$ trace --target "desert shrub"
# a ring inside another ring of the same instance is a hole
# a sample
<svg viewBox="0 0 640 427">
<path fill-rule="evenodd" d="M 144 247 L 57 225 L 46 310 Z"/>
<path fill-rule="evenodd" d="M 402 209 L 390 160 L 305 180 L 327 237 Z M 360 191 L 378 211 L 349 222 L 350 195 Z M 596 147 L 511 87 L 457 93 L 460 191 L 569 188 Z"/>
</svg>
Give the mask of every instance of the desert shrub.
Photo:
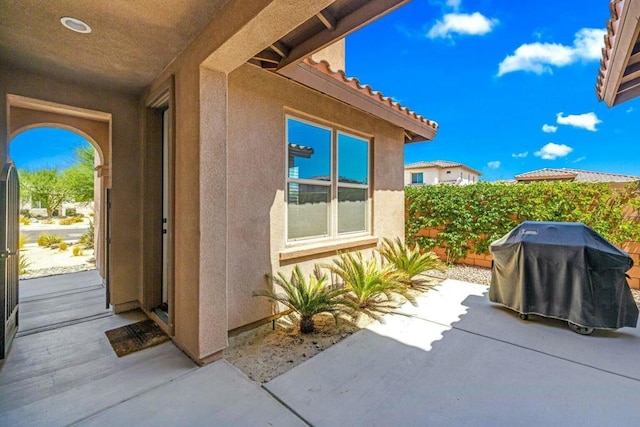
<svg viewBox="0 0 640 427">
<path fill-rule="evenodd" d="M 59 250 L 62 251 L 66 251 L 68 248 L 68 244 L 66 242 L 62 241 L 59 245 Z"/>
<path fill-rule="evenodd" d="M 25 245 L 29 240 L 29 239 L 26 235 L 22 234 L 20 234 L 18 243 L 19 249 L 23 249 Z"/>
<path fill-rule="evenodd" d="M 395 241 L 385 238 L 378 250 L 383 259 L 390 263 L 396 270 L 405 276 L 404 281 L 411 285 L 419 285 L 415 277 L 430 270 L 435 270 L 444 271 L 446 268 L 445 264 L 432 251 L 422 253 L 418 244 L 411 248 L 407 247 L 399 237 Z"/>
<path fill-rule="evenodd" d="M 84 245 L 86 249 L 93 249 L 94 247 L 94 226 L 93 221 L 89 221 L 89 227 L 86 233 L 81 236 L 78 242 Z"/>
<path fill-rule="evenodd" d="M 19 213 L 22 217 L 29 219 L 32 217 L 31 213 L 29 209 L 21 209 Z"/>
<path fill-rule="evenodd" d="M 313 274 L 307 280 L 299 267 L 295 266 L 289 278 L 279 272 L 276 276 L 267 276 L 271 282 L 281 288 L 284 293 L 280 293 L 270 290 L 266 290 L 254 292 L 254 296 L 266 297 L 273 301 L 281 303 L 295 312 L 300 318 L 300 333 L 310 333 L 315 331 L 314 315 L 322 313 L 331 313 L 336 321 L 342 308 L 352 307 L 351 301 L 345 298 L 346 289 L 327 285 L 327 276 L 321 273 L 320 269 L 316 267 Z"/>
<path fill-rule="evenodd" d="M 82 217 L 74 216 L 75 217 L 71 217 L 60 219 L 59 222 L 60 225 L 72 225 L 77 223 L 81 223 L 83 222 L 83 218 Z"/>
<path fill-rule="evenodd" d="M 376 318 L 392 309 L 398 307 L 393 295 L 400 295 L 411 301 L 411 297 L 407 292 L 407 286 L 402 283 L 406 276 L 396 270 L 392 264 L 381 265 L 375 257 L 364 260 L 361 252 L 355 254 L 341 253 L 331 264 L 324 265 L 341 280 L 343 286 L 350 291 L 347 297 L 351 298 L 357 309 L 371 317 Z"/>
<path fill-rule="evenodd" d="M 19 223 L 22 225 L 30 225 L 30 220 L 29 218 L 22 215 L 20 215 L 19 218 Z"/>
<path fill-rule="evenodd" d="M 45 247 L 51 247 L 51 245 L 56 244 L 62 242 L 62 238 L 60 236 L 49 234 L 42 234 L 38 237 L 37 242 L 38 246 Z"/>
<path fill-rule="evenodd" d="M 27 273 L 28 269 L 31 264 L 28 260 L 24 254 L 20 254 L 19 257 L 19 274 L 22 275 Z"/>
<path fill-rule="evenodd" d="M 73 256 L 82 256 L 83 254 L 83 247 L 79 245 L 74 245 L 72 249 L 72 252 Z"/>
</svg>

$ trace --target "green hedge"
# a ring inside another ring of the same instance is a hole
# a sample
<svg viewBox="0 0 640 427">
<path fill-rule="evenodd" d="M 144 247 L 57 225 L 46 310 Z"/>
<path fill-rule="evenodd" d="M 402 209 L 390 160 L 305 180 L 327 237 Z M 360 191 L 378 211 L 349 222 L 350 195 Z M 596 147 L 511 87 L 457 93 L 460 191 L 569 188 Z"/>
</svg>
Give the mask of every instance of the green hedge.
<svg viewBox="0 0 640 427">
<path fill-rule="evenodd" d="M 481 183 L 465 186 L 446 185 L 411 187 L 405 188 L 406 206 L 406 235 L 408 244 L 419 243 L 424 249 L 431 249 L 437 246 L 446 248 L 448 261 L 463 258 L 474 249 L 476 253 L 487 253 L 491 243 L 525 220 L 583 222 L 616 244 L 640 240 L 640 199 L 638 182 L 628 184 L 623 188 L 614 189 L 607 183 L 548 182 L 534 182 L 529 184 Z M 441 229 L 437 237 L 426 237 L 417 235 L 420 230 L 434 227 Z"/>
</svg>

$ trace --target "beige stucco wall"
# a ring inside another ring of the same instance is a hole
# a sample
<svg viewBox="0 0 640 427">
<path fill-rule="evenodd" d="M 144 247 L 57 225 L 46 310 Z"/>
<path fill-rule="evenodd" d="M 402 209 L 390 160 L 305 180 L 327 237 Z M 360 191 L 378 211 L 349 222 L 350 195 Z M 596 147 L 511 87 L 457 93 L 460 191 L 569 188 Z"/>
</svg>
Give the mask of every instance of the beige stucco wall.
<svg viewBox="0 0 640 427">
<path fill-rule="evenodd" d="M 323 60 L 328 62 L 332 70 L 337 71 L 346 69 L 345 59 L 346 43 L 346 39 L 343 38 L 312 55 L 312 59 L 318 62 Z"/>
<path fill-rule="evenodd" d="M 403 157 L 403 130 L 284 78 L 246 64 L 229 75 L 228 170 L 228 216 L 229 220 L 227 258 L 229 330 L 272 315 L 272 306 L 265 299 L 252 297 L 252 291 L 266 287 L 265 274 L 291 270 L 292 263 L 280 264 L 279 255 L 286 248 L 285 235 L 285 177 L 286 165 L 285 134 L 285 114 L 309 115 L 309 119 L 335 125 L 373 137 L 372 185 L 374 190 L 372 208 L 372 233 L 378 237 L 404 237 Z M 314 262 L 325 262 L 330 259 L 324 254 L 300 263 L 309 271 Z"/>
<path fill-rule="evenodd" d="M 140 207 L 141 193 L 139 128 L 138 115 L 138 102 L 134 96 L 112 92 L 47 78 L 42 76 L 0 66 L 0 98 L 4 102 L 0 112 L 0 160 L 5 160 L 8 135 L 6 111 L 6 94 L 12 94 L 77 107 L 100 111 L 112 114 L 112 149 L 110 163 L 112 167 L 111 181 L 113 198 L 112 203 L 112 239 L 111 266 L 112 304 L 124 304 L 137 301 L 140 287 L 140 277 L 142 257 L 140 245 L 141 237 L 141 214 Z"/>
</svg>

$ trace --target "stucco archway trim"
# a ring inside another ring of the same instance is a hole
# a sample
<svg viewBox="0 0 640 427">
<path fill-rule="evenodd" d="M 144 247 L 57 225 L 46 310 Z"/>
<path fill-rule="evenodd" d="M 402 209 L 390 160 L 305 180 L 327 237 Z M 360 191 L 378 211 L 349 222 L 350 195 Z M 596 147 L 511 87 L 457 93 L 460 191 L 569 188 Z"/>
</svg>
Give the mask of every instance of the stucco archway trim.
<svg viewBox="0 0 640 427">
<path fill-rule="evenodd" d="M 105 199 L 107 190 L 111 185 L 111 176 L 110 172 L 112 136 L 112 114 L 15 95 L 7 94 L 7 119 L 8 141 L 9 145 L 15 136 L 23 132 L 38 128 L 49 127 L 64 129 L 82 136 L 91 144 L 98 154 L 98 160 L 95 165 L 96 174 L 94 184 L 94 200 L 95 252 L 96 266 L 104 279 L 107 275 L 106 244 L 105 236 L 106 218 L 106 206 L 101 202 Z"/>
</svg>

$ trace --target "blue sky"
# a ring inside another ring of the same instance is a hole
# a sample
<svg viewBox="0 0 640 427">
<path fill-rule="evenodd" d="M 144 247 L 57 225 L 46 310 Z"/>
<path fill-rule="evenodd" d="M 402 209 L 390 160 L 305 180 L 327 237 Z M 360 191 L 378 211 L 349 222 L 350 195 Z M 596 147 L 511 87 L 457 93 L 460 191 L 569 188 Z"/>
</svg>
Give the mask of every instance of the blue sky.
<svg viewBox="0 0 640 427">
<path fill-rule="evenodd" d="M 64 169 L 74 164 L 76 148 L 85 147 L 91 145 L 84 138 L 72 132 L 66 130 L 53 128 L 38 128 L 19 133 L 10 143 L 9 148 L 11 157 L 19 169 L 25 169 L 31 171 L 44 168 L 51 168 Z"/>
<path fill-rule="evenodd" d="M 405 150 L 405 162 L 444 160 L 461 162 L 482 172 L 483 180 L 511 179 L 517 174 L 541 168 L 572 168 L 640 175 L 640 101 L 632 100 L 611 109 L 596 99 L 595 88 L 606 21 L 609 17 L 608 0 L 537 0 L 533 1 L 483 0 L 414 0 L 408 4 L 346 38 L 347 73 L 422 115 L 439 123 L 440 128 L 435 141 L 408 145 Z"/>
<path fill-rule="evenodd" d="M 376 21 L 347 38 L 347 73 L 422 115 L 439 123 L 440 128 L 435 141 L 408 145 L 405 150 L 405 163 L 426 160 L 445 160 L 461 162 L 482 172 L 483 180 L 511 179 L 517 174 L 545 167 L 582 169 L 640 175 L 640 99 L 632 100 L 611 109 L 597 100 L 595 89 L 605 24 L 609 17 L 608 0 L 414 0 L 407 5 Z M 16 137 L 10 144 L 10 153 L 20 168 L 56 167 L 63 168 L 73 163 L 73 149 L 86 143 L 83 138 L 66 131 L 38 129 L 26 132 Z"/>
</svg>

